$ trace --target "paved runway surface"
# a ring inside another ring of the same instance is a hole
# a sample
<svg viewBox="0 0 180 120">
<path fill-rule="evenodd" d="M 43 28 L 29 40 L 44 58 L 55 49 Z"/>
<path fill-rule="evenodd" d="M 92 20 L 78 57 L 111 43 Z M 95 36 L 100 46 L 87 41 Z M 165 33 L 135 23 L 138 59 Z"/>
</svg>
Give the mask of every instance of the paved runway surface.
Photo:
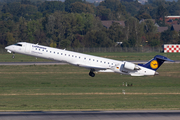
<svg viewBox="0 0 180 120">
<path fill-rule="evenodd" d="M 169 111 L 59 111 L 49 112 L 41 111 L 23 112 L 0 112 L 0 120 L 180 120 L 180 110 L 171 110 Z"/>
</svg>

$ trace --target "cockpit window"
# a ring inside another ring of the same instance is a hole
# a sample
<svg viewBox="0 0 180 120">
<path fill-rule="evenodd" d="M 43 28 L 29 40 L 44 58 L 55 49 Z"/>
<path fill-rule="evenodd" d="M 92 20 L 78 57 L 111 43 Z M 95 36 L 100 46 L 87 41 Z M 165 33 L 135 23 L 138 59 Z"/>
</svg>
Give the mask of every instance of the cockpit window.
<svg viewBox="0 0 180 120">
<path fill-rule="evenodd" d="M 22 44 L 19 44 L 17 43 L 13 45 L 19 46 L 22 46 Z"/>
</svg>

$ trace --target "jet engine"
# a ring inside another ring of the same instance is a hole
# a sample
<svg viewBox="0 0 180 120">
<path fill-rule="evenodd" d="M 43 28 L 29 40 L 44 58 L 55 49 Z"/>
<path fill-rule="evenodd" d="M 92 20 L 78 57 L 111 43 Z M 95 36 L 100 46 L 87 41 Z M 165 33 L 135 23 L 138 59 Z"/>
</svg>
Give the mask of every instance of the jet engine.
<svg viewBox="0 0 180 120">
<path fill-rule="evenodd" d="M 134 64 L 129 62 L 124 62 L 124 67 L 125 69 L 134 70 L 140 70 L 140 68 Z"/>
</svg>

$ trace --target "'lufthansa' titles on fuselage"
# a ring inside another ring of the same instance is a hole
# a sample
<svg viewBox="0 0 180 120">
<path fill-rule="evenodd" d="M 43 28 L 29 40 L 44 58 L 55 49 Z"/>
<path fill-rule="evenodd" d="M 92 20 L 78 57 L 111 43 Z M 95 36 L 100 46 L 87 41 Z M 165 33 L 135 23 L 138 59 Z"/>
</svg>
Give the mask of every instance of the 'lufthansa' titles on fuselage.
<svg viewBox="0 0 180 120">
<path fill-rule="evenodd" d="M 42 49 L 47 49 L 45 47 L 41 47 L 37 45 L 32 45 L 32 47 Z"/>
</svg>

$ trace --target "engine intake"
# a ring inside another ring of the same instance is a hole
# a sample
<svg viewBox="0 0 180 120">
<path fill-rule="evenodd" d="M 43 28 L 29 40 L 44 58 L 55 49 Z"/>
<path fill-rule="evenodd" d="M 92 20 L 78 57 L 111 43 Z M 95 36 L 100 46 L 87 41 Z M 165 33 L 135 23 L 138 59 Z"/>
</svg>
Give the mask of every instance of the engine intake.
<svg viewBox="0 0 180 120">
<path fill-rule="evenodd" d="M 134 64 L 129 62 L 124 62 L 124 67 L 125 69 L 134 70 L 140 70 L 140 68 Z"/>
</svg>

